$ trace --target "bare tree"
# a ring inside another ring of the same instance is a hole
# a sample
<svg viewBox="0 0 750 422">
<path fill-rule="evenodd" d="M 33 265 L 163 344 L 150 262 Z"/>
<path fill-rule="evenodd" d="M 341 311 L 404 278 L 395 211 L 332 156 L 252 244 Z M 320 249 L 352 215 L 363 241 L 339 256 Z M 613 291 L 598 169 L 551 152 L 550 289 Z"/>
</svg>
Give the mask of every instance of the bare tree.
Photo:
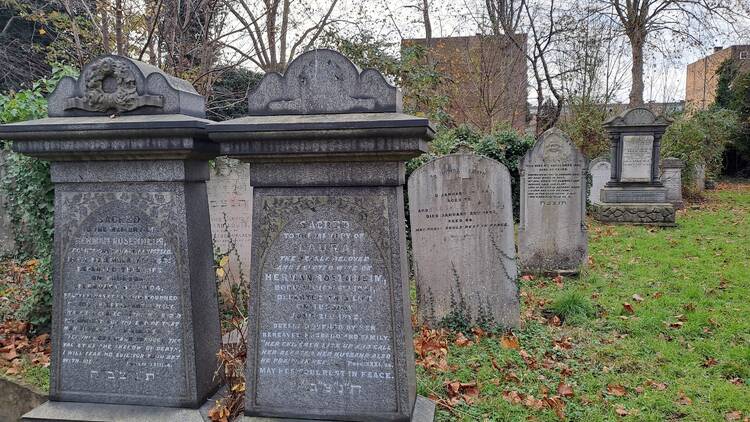
<svg viewBox="0 0 750 422">
<path fill-rule="evenodd" d="M 629 99 L 631 106 L 642 105 L 644 88 L 644 48 L 654 36 L 665 34 L 670 37 L 694 45 L 702 45 L 704 40 L 700 36 L 717 34 L 723 26 L 736 31 L 739 21 L 750 13 L 750 3 L 745 0 L 599 0 L 599 4 L 603 6 L 601 12 L 612 16 L 615 21 L 619 23 L 631 46 L 632 64 L 631 70 L 632 84 Z"/>
<path fill-rule="evenodd" d="M 510 35 L 515 34 L 522 19 L 526 0 L 485 0 L 485 5 L 488 19 L 490 23 L 491 31 L 494 35 L 498 35 L 505 33 Z"/>
<path fill-rule="evenodd" d="M 326 27 L 332 23 L 331 16 L 339 0 L 330 0 L 324 9 L 321 4 L 306 4 L 301 1 L 293 2 L 289 0 L 222 0 L 223 3 L 240 24 L 242 29 L 251 42 L 250 48 L 246 50 L 225 42 L 226 47 L 233 50 L 265 71 L 282 71 L 297 54 L 311 48 L 322 34 Z M 318 17 L 312 17 L 316 9 L 324 10 Z"/>
</svg>

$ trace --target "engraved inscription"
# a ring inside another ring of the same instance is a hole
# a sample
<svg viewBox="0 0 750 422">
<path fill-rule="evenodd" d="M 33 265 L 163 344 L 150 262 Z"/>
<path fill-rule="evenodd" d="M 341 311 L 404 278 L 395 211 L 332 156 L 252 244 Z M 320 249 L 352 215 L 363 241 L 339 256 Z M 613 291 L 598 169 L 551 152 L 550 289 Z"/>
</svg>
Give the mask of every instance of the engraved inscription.
<svg viewBox="0 0 750 422">
<path fill-rule="evenodd" d="M 182 306 L 176 279 L 179 275 L 173 246 L 155 219 L 136 203 L 128 203 L 115 199 L 118 194 L 102 193 L 64 197 L 63 216 L 71 212 L 71 208 L 86 209 L 92 211 L 68 234 L 62 256 L 63 288 L 62 329 L 59 356 L 61 365 L 63 388 L 67 391 L 85 391 L 98 394 L 139 395 L 156 393 L 173 396 L 184 395 L 184 375 L 182 333 Z M 173 194 L 168 192 L 150 194 L 169 205 Z M 123 198 L 133 199 L 134 195 L 125 192 Z"/>
<path fill-rule="evenodd" d="M 581 188 L 581 162 L 569 160 L 561 161 L 528 163 L 524 168 L 526 187 L 526 200 L 537 200 L 542 206 L 559 206 L 566 205 L 571 198 L 576 200 Z"/>
<path fill-rule="evenodd" d="M 622 147 L 622 171 L 620 181 L 625 182 L 651 182 L 652 153 L 654 136 L 639 136 L 627 135 L 623 136 Z"/>
<path fill-rule="evenodd" d="M 376 411 L 396 411 L 396 397 L 390 292 L 391 280 L 388 269 L 389 247 L 382 239 L 390 227 L 386 211 L 387 197 L 263 197 L 261 207 L 277 214 L 262 216 L 263 235 L 267 235 L 258 273 L 260 277 L 259 328 L 256 358 L 257 404 L 267 406 L 283 406 L 291 394 L 300 406 L 335 412 L 353 408 Z"/>
</svg>

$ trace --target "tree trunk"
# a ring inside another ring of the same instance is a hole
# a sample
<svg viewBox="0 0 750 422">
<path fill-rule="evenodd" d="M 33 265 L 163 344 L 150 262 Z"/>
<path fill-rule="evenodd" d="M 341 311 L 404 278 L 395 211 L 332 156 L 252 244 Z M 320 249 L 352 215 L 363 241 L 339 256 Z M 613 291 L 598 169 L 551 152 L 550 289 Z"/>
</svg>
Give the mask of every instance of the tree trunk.
<svg viewBox="0 0 750 422">
<path fill-rule="evenodd" d="M 109 20 L 109 14 L 106 8 L 108 6 L 103 6 L 101 12 L 102 26 L 102 46 L 105 54 L 110 54 L 111 52 Z"/>
<path fill-rule="evenodd" d="M 118 55 L 124 56 L 123 29 L 123 4 L 122 0 L 115 0 L 115 34 L 116 50 Z"/>
<path fill-rule="evenodd" d="M 632 66 L 631 70 L 632 78 L 632 84 L 629 97 L 630 107 L 642 106 L 644 103 L 643 99 L 644 87 L 643 75 L 644 67 L 644 63 L 643 52 L 645 36 L 645 30 L 636 29 L 628 32 L 628 37 L 630 41 L 632 54 Z"/>
</svg>

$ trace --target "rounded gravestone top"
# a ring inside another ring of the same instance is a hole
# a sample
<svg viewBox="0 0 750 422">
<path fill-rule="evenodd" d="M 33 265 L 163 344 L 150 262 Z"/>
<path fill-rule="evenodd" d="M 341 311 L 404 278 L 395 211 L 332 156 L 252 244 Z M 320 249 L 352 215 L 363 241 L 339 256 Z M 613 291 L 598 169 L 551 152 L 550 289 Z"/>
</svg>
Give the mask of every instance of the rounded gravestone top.
<svg viewBox="0 0 750 422">
<path fill-rule="evenodd" d="M 250 115 L 294 115 L 317 114 L 366 113 L 398 113 L 402 111 L 402 102 L 400 93 L 394 86 L 390 85 L 380 73 L 372 68 L 361 71 L 348 58 L 336 51 L 325 49 L 317 49 L 302 54 L 291 62 L 283 75 L 279 73 L 268 73 L 250 94 L 248 103 Z"/>
<path fill-rule="evenodd" d="M 50 117 L 75 117 L 120 114 L 125 115 L 181 114 L 201 118 L 205 116 L 205 102 L 189 82 L 167 74 L 152 65 L 122 56 L 106 55 L 95 59 L 83 67 L 79 78 L 66 77 L 61 80 L 48 99 L 48 113 Z"/>
<path fill-rule="evenodd" d="M 590 161 L 589 165 L 589 169 L 593 169 L 596 166 L 601 163 L 605 163 L 610 166 L 610 158 L 607 156 L 599 156 Z"/>
<path fill-rule="evenodd" d="M 637 107 L 628 109 L 618 115 L 612 117 L 603 123 L 604 127 L 653 127 L 668 126 L 671 122 L 662 116 L 658 116 L 648 109 L 643 107 Z"/>
</svg>

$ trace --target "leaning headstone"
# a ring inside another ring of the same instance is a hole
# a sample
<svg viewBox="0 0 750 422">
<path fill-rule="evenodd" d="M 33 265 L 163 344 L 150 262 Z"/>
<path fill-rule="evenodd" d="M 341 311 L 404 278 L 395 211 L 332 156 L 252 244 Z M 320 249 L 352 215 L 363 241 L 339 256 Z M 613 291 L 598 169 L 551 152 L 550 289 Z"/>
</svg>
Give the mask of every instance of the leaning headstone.
<svg viewBox="0 0 750 422">
<path fill-rule="evenodd" d="M 347 58 L 332 50 L 312 50 L 291 61 L 284 75 L 269 73 L 249 96 L 250 116 L 213 124 L 209 128 L 211 139 L 221 143 L 221 153 L 251 163 L 250 183 L 253 187 L 252 242 L 245 411 L 246 421 L 266 421 L 265 417 L 356 421 L 397 420 L 431 420 L 434 408 L 428 400 L 416 397 L 403 200 L 405 161 L 426 151 L 433 132 L 427 119 L 401 114 L 401 96 L 376 70 L 359 71 Z"/>
<path fill-rule="evenodd" d="M 595 219 L 603 222 L 670 226 L 675 226 L 675 207 L 667 201 L 666 195 L 667 191 L 660 179 L 659 158 L 661 138 L 670 122 L 663 117 L 657 115 L 645 108 L 633 108 L 609 119 L 603 124 L 611 140 L 611 178 L 601 190 L 600 203 L 593 207 Z"/>
<path fill-rule="evenodd" d="M 15 244 L 11 219 L 6 207 L 7 200 L 5 191 L 0 186 L 0 257 L 11 256 L 15 253 Z M 0 144 L 0 184 L 7 173 L 5 169 L 8 152 Z"/>
<path fill-rule="evenodd" d="M 684 206 L 682 195 L 682 169 L 685 167 L 682 161 L 676 158 L 666 158 L 662 160 L 661 167 L 661 181 L 667 189 L 666 198 L 676 209 L 682 209 Z"/>
<path fill-rule="evenodd" d="M 251 216 L 248 210 L 252 209 L 252 188 L 250 184 L 250 174 L 249 165 L 232 159 L 222 158 L 217 158 L 211 172 L 211 177 L 207 184 L 208 202 L 215 253 L 228 257 L 229 261 L 226 267 L 226 275 L 219 286 L 221 294 L 227 294 L 233 283 L 247 283 L 249 279 L 251 248 Z"/>
<path fill-rule="evenodd" d="M 49 118 L 1 126 L 0 137 L 13 140 L 13 150 L 50 161 L 55 193 L 54 277 L 50 401 L 24 416 L 25 421 L 204 420 L 198 409 L 218 387 L 214 377 L 220 334 L 205 180 L 209 177 L 208 160 L 216 155 L 216 147 L 205 137 L 204 101 L 187 82 L 174 78 L 145 63 L 118 56 L 103 56 L 83 67 L 80 79 L 63 78 L 49 99 Z"/>
<path fill-rule="evenodd" d="M 461 317 L 473 323 L 509 328 L 518 327 L 520 323 L 511 193 L 511 179 L 507 168 L 497 161 L 471 154 L 460 153 L 448 155 L 429 162 L 412 173 L 408 182 L 410 218 L 414 267 L 416 280 L 419 321 L 428 325 L 436 326 L 448 318 Z"/>
<path fill-rule="evenodd" d="M 566 134 L 556 128 L 552 128 L 542 134 L 535 144 L 522 159 L 519 165 L 521 176 L 521 190 L 520 223 L 518 233 L 520 267 L 526 271 L 544 273 L 577 273 L 587 260 L 587 233 L 585 224 L 586 208 L 586 187 L 587 160 Z"/>
<path fill-rule="evenodd" d="M 592 204 L 597 204 L 601 202 L 600 197 L 601 190 L 610 179 L 611 171 L 611 166 L 608 158 L 600 157 L 600 158 L 593 159 L 589 165 L 589 172 L 592 181 L 589 196 L 589 202 Z"/>
</svg>

